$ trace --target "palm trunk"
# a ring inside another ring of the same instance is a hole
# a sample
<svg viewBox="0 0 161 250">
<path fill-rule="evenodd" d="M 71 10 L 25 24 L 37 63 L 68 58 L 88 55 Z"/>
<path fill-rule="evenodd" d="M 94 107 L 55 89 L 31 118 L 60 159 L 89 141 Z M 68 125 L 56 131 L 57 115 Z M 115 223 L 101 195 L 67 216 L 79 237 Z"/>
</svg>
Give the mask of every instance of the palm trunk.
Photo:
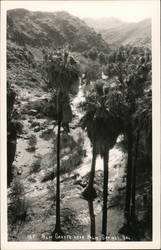
<svg viewBox="0 0 161 250">
<path fill-rule="evenodd" d="M 94 183 L 95 171 L 96 159 L 97 157 L 95 147 L 93 147 L 92 161 L 90 174 L 89 178 L 89 182 L 86 188 L 85 189 L 82 194 L 85 199 L 88 200 L 94 200 L 97 196 L 96 192 L 93 185 Z"/>
<path fill-rule="evenodd" d="M 140 130 L 138 130 L 137 133 L 136 142 L 135 149 L 134 162 L 133 167 L 132 182 L 132 192 L 131 190 L 132 196 L 131 212 L 131 217 L 134 221 L 135 219 L 135 201 L 136 185 L 136 170 L 137 162 L 138 152 L 139 138 L 140 134 Z"/>
<path fill-rule="evenodd" d="M 15 130 L 13 124 L 10 120 L 10 124 L 8 121 L 7 125 L 7 129 L 9 133 L 9 135 L 7 135 L 7 187 L 10 187 L 10 185 L 13 179 L 13 167 L 12 165 L 15 158 L 17 142 L 17 133 L 16 128 Z"/>
<path fill-rule="evenodd" d="M 57 177 L 56 190 L 57 188 L 56 197 L 56 228 L 60 229 L 60 134 L 61 122 L 59 119 L 58 124 L 57 145 L 57 172 L 56 179 Z"/>
<path fill-rule="evenodd" d="M 61 231 L 60 220 L 60 139 L 61 121 L 61 108 L 60 97 L 60 93 L 58 93 L 57 98 L 57 117 L 58 123 L 57 140 L 57 163 L 56 180 L 56 222 L 55 229 L 53 233 L 53 240 L 56 241 L 60 240 L 59 236 L 63 235 L 63 232 Z"/>
<path fill-rule="evenodd" d="M 91 226 L 91 241 L 95 241 L 95 217 L 93 205 L 93 201 L 88 201 L 89 209 L 90 216 Z"/>
<path fill-rule="evenodd" d="M 129 126 L 128 137 L 128 156 L 127 169 L 126 186 L 126 191 L 125 208 L 125 217 L 127 220 L 127 224 L 129 224 L 130 220 L 130 211 L 131 195 L 131 190 L 132 174 L 132 155 L 133 141 L 132 130 L 131 126 Z"/>
<path fill-rule="evenodd" d="M 95 172 L 96 158 L 96 154 L 95 149 L 93 146 L 92 158 L 92 162 L 90 174 L 89 183 L 89 187 L 93 187 L 94 182 Z"/>
<path fill-rule="evenodd" d="M 109 151 L 105 154 L 104 154 L 103 158 L 104 168 L 104 172 L 103 189 L 103 206 L 102 223 L 102 241 L 106 241 L 107 231 L 107 206 L 108 190 L 108 167 L 109 155 Z"/>
</svg>

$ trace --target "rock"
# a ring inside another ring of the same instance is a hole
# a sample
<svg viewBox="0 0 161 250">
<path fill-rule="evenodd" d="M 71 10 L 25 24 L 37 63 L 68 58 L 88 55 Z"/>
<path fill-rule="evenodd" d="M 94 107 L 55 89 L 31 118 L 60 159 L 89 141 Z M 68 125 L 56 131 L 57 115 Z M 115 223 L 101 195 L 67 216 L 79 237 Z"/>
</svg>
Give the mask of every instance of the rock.
<svg viewBox="0 0 161 250">
<path fill-rule="evenodd" d="M 44 130 L 41 135 L 40 137 L 46 140 L 50 140 L 52 138 L 53 134 L 53 129 L 47 128 L 49 129 Z M 42 125 L 41 128 L 42 128 L 46 125 Z"/>
<path fill-rule="evenodd" d="M 71 150 L 70 147 L 66 147 L 68 148 L 62 149 L 63 154 L 69 154 Z"/>
<path fill-rule="evenodd" d="M 125 188 L 125 186 L 121 187 L 120 188 L 119 186 L 118 191 L 123 191 Z"/>
<path fill-rule="evenodd" d="M 122 182 L 124 183 L 126 180 L 126 175 L 122 176 Z"/>
<path fill-rule="evenodd" d="M 21 116 L 21 120 L 26 120 L 26 115 L 24 114 L 22 115 Z"/>
<path fill-rule="evenodd" d="M 41 180 L 42 183 L 47 181 L 52 180 L 55 178 L 55 173 L 54 172 L 50 172 L 48 173 L 44 176 L 43 177 Z"/>
<path fill-rule="evenodd" d="M 42 114 L 38 113 L 36 116 L 37 119 L 41 119 L 43 117 Z"/>
<path fill-rule="evenodd" d="M 37 182 L 36 181 L 34 178 L 30 177 L 29 176 L 28 181 L 29 181 L 33 183 Z"/>
<path fill-rule="evenodd" d="M 82 180 L 79 179 L 79 180 L 74 181 L 73 184 L 75 185 L 79 185 L 84 188 L 85 186 L 86 188 L 87 183 L 83 183 Z"/>
<path fill-rule="evenodd" d="M 84 149 L 82 153 L 85 158 L 87 155 L 87 153 L 85 149 Z"/>
<path fill-rule="evenodd" d="M 80 179 L 80 174 L 79 173 L 75 173 L 72 177 L 71 175 L 71 179 L 75 179 L 75 180 L 79 177 Z"/>
<path fill-rule="evenodd" d="M 35 146 L 29 146 L 31 147 L 27 147 L 26 150 L 29 152 L 34 152 L 36 150 Z"/>
<path fill-rule="evenodd" d="M 56 125 L 56 121 L 53 120 L 51 123 L 51 125 Z"/>
<path fill-rule="evenodd" d="M 76 128 L 76 124 L 75 126 L 70 126 L 71 129 L 75 129 Z"/>
<path fill-rule="evenodd" d="M 68 161 L 70 157 L 70 155 L 66 155 L 63 157 L 63 161 Z"/>
<path fill-rule="evenodd" d="M 40 131 L 40 127 L 38 126 L 37 125 L 34 129 L 34 132 L 39 132 Z"/>
<path fill-rule="evenodd" d="M 38 111 L 34 109 L 32 109 L 28 111 L 28 115 L 36 115 Z"/>
<path fill-rule="evenodd" d="M 40 126 L 40 122 L 34 121 L 33 121 L 30 127 L 33 128 L 37 126 L 37 127 Z"/>
<path fill-rule="evenodd" d="M 22 168 L 20 168 L 17 170 L 17 174 L 20 175 L 21 175 L 23 171 L 22 172 Z"/>
<path fill-rule="evenodd" d="M 39 93 L 35 94 L 35 97 L 41 97 L 41 95 L 42 94 Z"/>
<path fill-rule="evenodd" d="M 34 157 L 37 158 L 41 158 L 41 154 L 37 153 L 39 154 L 34 154 Z"/>
</svg>

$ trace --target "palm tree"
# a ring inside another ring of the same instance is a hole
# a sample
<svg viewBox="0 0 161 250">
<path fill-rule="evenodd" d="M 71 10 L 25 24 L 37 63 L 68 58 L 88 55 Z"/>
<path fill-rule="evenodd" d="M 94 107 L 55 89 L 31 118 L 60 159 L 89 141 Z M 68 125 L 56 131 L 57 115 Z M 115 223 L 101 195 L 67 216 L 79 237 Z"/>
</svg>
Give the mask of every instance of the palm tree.
<svg viewBox="0 0 161 250">
<path fill-rule="evenodd" d="M 49 61 L 47 66 L 47 70 L 49 81 L 49 85 L 52 89 L 56 96 L 57 118 L 58 127 L 57 136 L 57 158 L 56 191 L 56 222 L 55 229 L 53 233 L 53 240 L 57 240 L 63 233 L 61 229 L 60 214 L 60 146 L 61 148 L 60 141 L 60 133 L 62 122 L 67 124 L 72 120 L 72 115 L 70 105 L 70 99 L 69 94 L 74 95 L 78 92 L 79 80 L 79 71 L 77 63 L 72 56 L 70 56 L 68 52 L 64 51 L 56 51 L 49 57 Z"/>
<path fill-rule="evenodd" d="M 136 133 L 135 131 L 136 137 L 134 151 L 134 159 L 132 177 L 132 188 L 131 193 L 132 191 L 131 198 L 131 217 L 134 221 L 136 217 L 135 205 L 136 185 L 136 172 L 138 155 L 138 151 L 140 139 L 143 137 L 146 138 L 146 143 L 149 144 L 150 144 L 150 150 L 151 148 L 151 144 L 152 124 L 152 100 L 151 96 L 152 94 L 150 89 L 149 89 L 145 91 L 143 98 L 140 98 L 137 102 L 136 112 L 135 113 L 134 118 L 136 126 Z"/>
<path fill-rule="evenodd" d="M 120 86 L 120 90 L 123 94 L 123 98 L 120 104 L 122 111 L 121 119 L 123 124 L 124 137 L 127 138 L 127 151 L 128 155 L 127 166 L 127 175 L 125 207 L 125 217 L 127 225 L 131 225 L 131 220 L 135 210 L 135 198 L 136 176 L 136 170 L 138 150 L 140 135 L 140 123 L 136 123 L 134 117 L 138 111 L 138 103 L 140 99 L 143 99 L 146 91 L 151 85 L 151 53 L 148 49 L 144 50 L 143 48 L 124 47 L 110 55 L 110 64 L 106 67 L 105 74 L 117 80 Z M 139 115 L 138 113 L 136 117 L 141 117 L 141 110 Z M 144 111 L 146 110 L 142 107 Z"/>
<path fill-rule="evenodd" d="M 103 194 L 103 205 L 102 228 L 102 234 L 105 239 L 107 232 L 107 207 L 108 185 L 108 171 L 109 151 L 114 145 L 118 136 L 121 132 L 121 128 L 117 118 L 113 112 L 115 108 L 112 105 L 113 100 L 117 88 L 110 90 L 110 84 L 102 80 L 99 80 L 91 84 L 89 91 L 86 96 L 85 101 L 82 105 L 84 110 L 85 114 L 82 119 L 83 128 L 86 128 L 88 136 L 90 139 L 93 149 L 93 156 L 90 175 L 88 184 L 83 193 L 83 196 L 89 201 L 93 201 L 96 197 L 96 192 L 93 186 L 94 179 L 95 169 L 96 156 L 99 154 L 103 159 L 104 167 Z"/>
</svg>

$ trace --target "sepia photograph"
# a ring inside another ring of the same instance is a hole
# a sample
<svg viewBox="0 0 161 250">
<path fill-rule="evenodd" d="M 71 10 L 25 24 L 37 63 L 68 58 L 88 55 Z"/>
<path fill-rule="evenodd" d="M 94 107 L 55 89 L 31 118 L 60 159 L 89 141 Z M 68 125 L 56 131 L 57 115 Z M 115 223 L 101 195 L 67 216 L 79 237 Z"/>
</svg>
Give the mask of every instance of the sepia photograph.
<svg viewBox="0 0 161 250">
<path fill-rule="evenodd" d="M 109 248 L 109 243 L 119 244 L 126 243 L 135 248 L 139 242 L 150 245 L 159 233 L 154 227 L 154 221 L 159 224 L 158 210 L 161 206 L 153 207 L 159 199 L 160 186 L 157 182 L 160 165 L 155 158 L 155 144 L 154 140 L 159 134 L 154 124 L 155 113 L 153 107 L 160 104 L 154 104 L 154 95 L 159 89 L 159 83 L 153 81 L 153 62 L 155 53 L 153 47 L 153 18 L 159 7 L 158 1 L 122 1 L 3 1 L 5 21 L 4 34 L 5 38 L 6 72 L 2 87 L 4 99 L 6 116 L 3 137 L 4 150 L 2 154 L 5 164 L 2 165 L 4 191 L 6 232 L 5 239 L 10 245 L 3 250 L 14 249 L 11 244 L 27 243 L 51 243 L 54 249 L 61 242 L 65 242 L 63 246 L 67 247 L 68 242 L 78 244 L 76 248 L 80 248 L 82 243 L 88 243 L 86 250 L 92 241 L 101 244 L 95 248 Z M 156 249 L 160 247 L 157 240 Z M 153 133 L 158 133 L 154 138 Z M 18 249 L 23 249 L 18 245 Z"/>
</svg>

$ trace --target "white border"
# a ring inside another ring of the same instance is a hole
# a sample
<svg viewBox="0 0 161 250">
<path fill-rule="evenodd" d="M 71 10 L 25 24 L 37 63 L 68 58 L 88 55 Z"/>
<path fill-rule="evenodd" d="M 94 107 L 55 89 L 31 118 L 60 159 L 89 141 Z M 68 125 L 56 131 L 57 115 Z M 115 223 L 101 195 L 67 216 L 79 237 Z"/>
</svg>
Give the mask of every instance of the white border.
<svg viewBox="0 0 161 250">
<path fill-rule="evenodd" d="M 160 249 L 160 188 L 161 190 L 160 183 L 160 4 L 159 0 L 151 0 L 153 3 L 152 33 L 152 77 L 153 123 L 153 241 L 149 242 L 7 242 L 7 195 L 6 160 L 6 9 L 10 4 L 14 5 L 14 1 L 2 1 L 1 4 L 1 83 L 0 100 L 1 114 L 0 118 L 1 124 L 0 130 L 1 134 L 1 247 L 3 250 L 16 249 L 16 250 L 23 249 Z M 28 1 L 29 5 L 30 4 L 35 1 Z M 38 4 L 42 4 L 41 0 Z"/>
</svg>

